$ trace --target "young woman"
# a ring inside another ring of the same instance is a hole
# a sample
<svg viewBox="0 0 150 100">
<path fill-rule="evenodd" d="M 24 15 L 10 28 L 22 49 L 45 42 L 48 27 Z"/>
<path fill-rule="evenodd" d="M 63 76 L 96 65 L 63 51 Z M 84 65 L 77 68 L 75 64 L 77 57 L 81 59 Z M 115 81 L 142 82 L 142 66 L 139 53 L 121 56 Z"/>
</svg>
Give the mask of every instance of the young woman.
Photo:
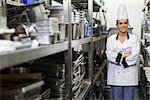
<svg viewBox="0 0 150 100">
<path fill-rule="evenodd" d="M 110 36 L 107 40 L 106 49 L 106 53 L 108 61 L 107 82 L 108 85 L 111 85 L 112 89 L 112 94 L 113 100 L 133 100 L 134 94 L 134 89 L 138 84 L 138 65 L 136 65 L 137 60 L 138 60 L 140 49 L 140 43 L 138 39 L 135 35 L 131 34 L 128 33 L 128 27 L 129 23 L 126 6 L 122 5 L 118 7 L 118 16 L 116 22 L 116 24 L 118 31 L 116 34 Z"/>
</svg>

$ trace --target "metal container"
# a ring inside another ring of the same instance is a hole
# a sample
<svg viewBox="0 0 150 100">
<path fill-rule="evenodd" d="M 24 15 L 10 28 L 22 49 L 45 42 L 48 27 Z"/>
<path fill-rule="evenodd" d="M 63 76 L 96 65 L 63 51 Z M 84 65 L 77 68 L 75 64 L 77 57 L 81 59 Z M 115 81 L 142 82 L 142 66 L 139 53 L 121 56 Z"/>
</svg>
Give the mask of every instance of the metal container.
<svg viewBox="0 0 150 100">
<path fill-rule="evenodd" d="M 30 72 L 30 69 L 26 67 L 11 67 L 10 69 L 10 73 L 13 74 L 25 74 Z"/>
<path fill-rule="evenodd" d="M 1 0 L 0 3 L 0 16 L 7 16 L 6 13 L 7 9 L 6 11 L 7 7 L 6 4 L 6 0 Z"/>
<path fill-rule="evenodd" d="M 1 0 L 0 3 L 0 29 L 7 29 L 7 19 L 6 10 L 7 12 L 6 0 Z"/>
<path fill-rule="evenodd" d="M 52 38 L 51 34 L 37 34 L 34 36 L 37 41 L 38 41 L 40 45 L 47 44 L 52 44 L 53 42 L 53 36 Z"/>
</svg>

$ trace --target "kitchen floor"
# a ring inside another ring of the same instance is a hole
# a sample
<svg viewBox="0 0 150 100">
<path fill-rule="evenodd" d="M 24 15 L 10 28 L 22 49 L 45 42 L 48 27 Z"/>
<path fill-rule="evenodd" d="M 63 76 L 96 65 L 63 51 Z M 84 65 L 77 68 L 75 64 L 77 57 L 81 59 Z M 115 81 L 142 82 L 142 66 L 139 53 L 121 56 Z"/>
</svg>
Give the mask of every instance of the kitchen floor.
<svg viewBox="0 0 150 100">
<path fill-rule="evenodd" d="M 104 91 L 104 96 L 100 98 L 94 100 L 112 100 L 111 94 L 111 90 L 110 87 L 107 87 Z M 143 97 L 139 87 L 138 86 L 135 90 L 135 93 L 134 100 L 144 100 L 144 97 Z"/>
<path fill-rule="evenodd" d="M 135 91 L 135 93 L 134 100 L 144 100 L 144 98 L 141 92 L 139 87 L 137 87 Z"/>
</svg>

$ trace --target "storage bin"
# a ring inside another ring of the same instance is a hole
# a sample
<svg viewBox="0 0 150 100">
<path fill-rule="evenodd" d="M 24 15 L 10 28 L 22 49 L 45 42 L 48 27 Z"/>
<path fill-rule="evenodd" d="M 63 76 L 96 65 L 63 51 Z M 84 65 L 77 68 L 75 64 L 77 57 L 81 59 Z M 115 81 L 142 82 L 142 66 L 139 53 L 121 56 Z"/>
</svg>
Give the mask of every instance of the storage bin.
<svg viewBox="0 0 150 100">
<path fill-rule="evenodd" d="M 27 4 L 32 4 L 33 2 L 33 0 L 22 0 L 22 3 Z"/>
</svg>

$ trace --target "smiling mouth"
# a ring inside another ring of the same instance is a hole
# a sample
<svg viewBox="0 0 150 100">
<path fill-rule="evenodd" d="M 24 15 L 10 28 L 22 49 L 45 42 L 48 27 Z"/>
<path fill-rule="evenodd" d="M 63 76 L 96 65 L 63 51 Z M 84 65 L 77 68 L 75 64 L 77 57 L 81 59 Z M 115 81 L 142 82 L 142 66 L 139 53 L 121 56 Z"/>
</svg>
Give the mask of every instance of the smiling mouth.
<svg viewBox="0 0 150 100">
<path fill-rule="evenodd" d="M 126 32 L 127 30 L 127 28 L 123 28 L 119 30 L 122 32 Z"/>
<path fill-rule="evenodd" d="M 127 30 L 127 28 L 123 28 L 120 30 Z"/>
</svg>

